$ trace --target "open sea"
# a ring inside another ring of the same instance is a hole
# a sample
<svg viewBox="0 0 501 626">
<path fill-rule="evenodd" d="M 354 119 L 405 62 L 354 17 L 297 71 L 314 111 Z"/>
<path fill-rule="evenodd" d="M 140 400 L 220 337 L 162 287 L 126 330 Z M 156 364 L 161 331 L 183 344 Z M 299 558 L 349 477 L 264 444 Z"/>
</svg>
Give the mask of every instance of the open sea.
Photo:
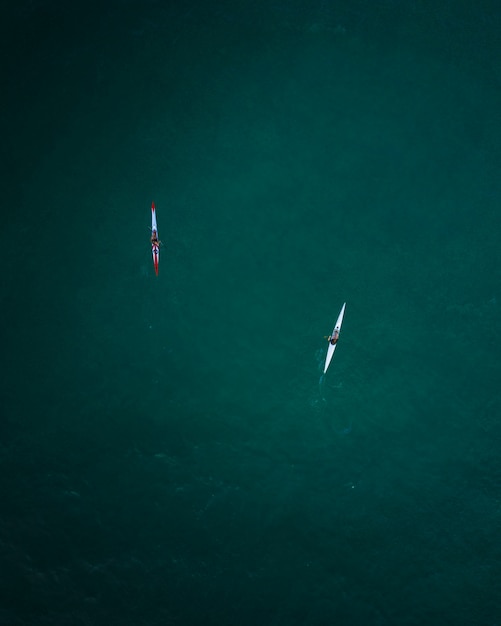
<svg viewBox="0 0 501 626">
<path fill-rule="evenodd" d="M 0 626 L 501 626 L 501 5 L 493 0 L 244 0 L 173 2 L 158 0 L 5 0 L 0 11 L 1 246 L 0 511 Z M 161 246 L 159 277 L 155 276 L 150 247 L 151 201 L 155 201 Z M 323 378 L 328 336 L 345 301 L 346 311 L 336 353 Z"/>
</svg>

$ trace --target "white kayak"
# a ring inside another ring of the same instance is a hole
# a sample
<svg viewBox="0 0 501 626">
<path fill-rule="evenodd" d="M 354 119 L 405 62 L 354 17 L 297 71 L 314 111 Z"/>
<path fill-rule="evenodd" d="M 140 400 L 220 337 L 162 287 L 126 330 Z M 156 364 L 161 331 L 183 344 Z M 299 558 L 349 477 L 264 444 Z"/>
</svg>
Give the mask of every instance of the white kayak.
<svg viewBox="0 0 501 626">
<path fill-rule="evenodd" d="M 329 343 L 325 362 L 324 371 L 323 373 L 325 374 L 329 366 L 335 351 L 339 337 L 340 332 L 345 310 L 346 304 L 344 303 L 337 319 L 335 326 L 331 335 L 329 338 Z M 334 340 L 334 342 L 331 341 Z"/>
</svg>

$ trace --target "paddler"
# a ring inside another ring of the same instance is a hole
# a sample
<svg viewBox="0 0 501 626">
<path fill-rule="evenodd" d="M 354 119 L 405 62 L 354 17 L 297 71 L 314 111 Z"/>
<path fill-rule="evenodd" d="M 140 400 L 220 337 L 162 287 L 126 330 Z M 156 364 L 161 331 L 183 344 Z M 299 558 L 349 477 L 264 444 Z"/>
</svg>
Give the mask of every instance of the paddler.
<svg viewBox="0 0 501 626">
<path fill-rule="evenodd" d="M 156 230 L 153 230 L 152 233 L 151 238 L 151 242 L 152 246 L 154 246 L 159 247 L 161 243 L 158 238 L 158 235 Z"/>
<path fill-rule="evenodd" d="M 329 341 L 331 345 L 335 345 L 337 343 L 339 336 L 339 331 L 335 330 L 332 335 L 328 337 L 328 341 Z"/>
</svg>

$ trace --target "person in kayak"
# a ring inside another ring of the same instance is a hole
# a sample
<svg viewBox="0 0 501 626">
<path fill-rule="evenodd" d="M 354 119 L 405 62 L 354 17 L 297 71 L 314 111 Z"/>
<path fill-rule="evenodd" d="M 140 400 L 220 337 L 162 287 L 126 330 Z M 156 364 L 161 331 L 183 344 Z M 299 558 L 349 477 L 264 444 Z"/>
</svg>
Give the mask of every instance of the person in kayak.
<svg viewBox="0 0 501 626">
<path fill-rule="evenodd" d="M 335 345 L 337 342 L 339 337 L 339 333 L 336 329 L 336 331 L 334 331 L 333 335 L 329 336 L 328 339 L 331 345 Z"/>
<path fill-rule="evenodd" d="M 159 241 L 157 231 L 153 230 L 152 232 L 151 239 L 150 238 L 152 246 L 160 247 L 161 243 L 161 241 Z"/>
</svg>

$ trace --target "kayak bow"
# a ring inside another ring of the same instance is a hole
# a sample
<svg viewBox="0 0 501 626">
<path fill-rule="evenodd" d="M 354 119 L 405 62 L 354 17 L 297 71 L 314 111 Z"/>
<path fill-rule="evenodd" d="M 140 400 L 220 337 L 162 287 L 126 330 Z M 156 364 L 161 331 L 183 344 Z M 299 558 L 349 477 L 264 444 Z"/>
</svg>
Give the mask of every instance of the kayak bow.
<svg viewBox="0 0 501 626">
<path fill-rule="evenodd" d="M 337 341 L 333 345 L 329 340 L 329 343 L 325 362 L 324 371 L 323 373 L 325 374 L 328 368 L 334 354 L 337 345 Z M 337 319 L 336 324 L 331 335 L 331 337 L 337 333 L 339 338 L 339 336 L 344 315 L 346 303 L 344 303 Z"/>
<path fill-rule="evenodd" d="M 159 244 L 153 241 L 154 238 L 158 243 L 158 231 L 156 217 L 156 211 L 154 202 L 152 202 L 151 210 L 152 216 L 152 224 L 151 228 L 152 234 L 152 254 L 155 273 L 158 277 L 159 267 Z"/>
</svg>

